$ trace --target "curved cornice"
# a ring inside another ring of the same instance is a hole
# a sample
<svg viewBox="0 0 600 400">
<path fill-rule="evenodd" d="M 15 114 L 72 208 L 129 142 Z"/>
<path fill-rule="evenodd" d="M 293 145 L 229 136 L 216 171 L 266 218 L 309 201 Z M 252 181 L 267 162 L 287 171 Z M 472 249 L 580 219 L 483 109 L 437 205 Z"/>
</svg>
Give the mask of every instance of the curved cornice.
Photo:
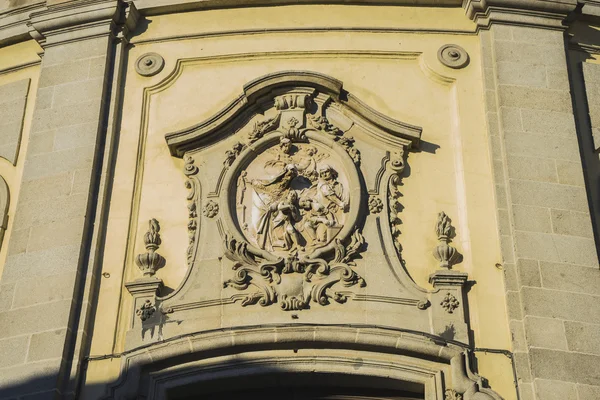
<svg viewBox="0 0 600 400">
<path fill-rule="evenodd" d="M 226 135 L 231 133 L 236 121 L 246 122 L 253 115 L 263 111 L 259 106 L 272 99 L 274 92 L 299 87 L 307 87 L 316 89 L 320 92 L 329 96 L 339 105 L 371 124 L 376 128 L 392 136 L 408 141 L 414 145 L 418 144 L 421 134 L 421 128 L 395 120 L 384 115 L 371 108 L 343 89 L 342 81 L 320 73 L 308 71 L 282 71 L 263 76 L 244 85 L 242 94 L 213 116 L 194 126 L 165 135 L 172 156 L 182 157 L 185 152 L 192 149 L 204 147 Z"/>
</svg>

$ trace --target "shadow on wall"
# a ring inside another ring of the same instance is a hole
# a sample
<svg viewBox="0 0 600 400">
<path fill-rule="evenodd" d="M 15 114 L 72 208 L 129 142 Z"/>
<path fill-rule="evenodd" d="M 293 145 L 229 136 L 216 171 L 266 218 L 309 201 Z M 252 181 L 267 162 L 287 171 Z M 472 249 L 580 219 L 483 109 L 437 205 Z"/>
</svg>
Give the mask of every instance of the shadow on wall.
<svg viewBox="0 0 600 400">
<path fill-rule="evenodd" d="M 271 400 L 348 399 L 357 400 L 366 399 L 375 400 L 379 399 L 396 400 L 424 400 L 424 388 L 419 384 L 371 376 L 359 376 L 352 374 L 332 373 L 296 372 L 287 371 L 285 367 L 262 366 L 250 365 L 241 358 L 227 366 L 230 373 L 226 376 L 214 380 L 212 371 L 205 371 L 196 367 L 184 368 L 181 372 L 189 377 L 178 386 L 168 389 L 165 396 L 151 398 L 163 398 L 171 400 L 190 400 L 198 398 L 220 400 Z M 7 381 L 0 382 L 0 399 L 23 400 L 93 399 L 106 398 L 106 388 L 116 383 L 112 381 L 98 382 L 81 389 L 79 394 L 63 394 L 55 389 L 58 381 L 57 374 L 46 373 L 12 385 Z M 361 367 L 361 359 L 355 359 L 354 371 L 359 371 Z M 138 398 L 147 398 L 145 393 L 139 393 Z"/>
</svg>

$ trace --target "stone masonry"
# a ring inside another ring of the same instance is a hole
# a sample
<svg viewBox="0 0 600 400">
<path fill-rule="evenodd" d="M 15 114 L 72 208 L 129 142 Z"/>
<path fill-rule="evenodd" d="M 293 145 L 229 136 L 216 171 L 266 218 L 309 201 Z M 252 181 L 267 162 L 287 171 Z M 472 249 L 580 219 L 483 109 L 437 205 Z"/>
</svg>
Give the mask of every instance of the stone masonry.
<svg viewBox="0 0 600 400">
<path fill-rule="evenodd" d="M 110 24 L 106 23 L 105 34 L 63 43 L 56 43 L 46 48 L 41 66 L 40 80 L 24 171 L 21 191 L 0 288 L 0 330 L 1 378 L 14 385 L 15 394 L 4 389 L 1 396 L 10 398 L 14 395 L 34 394 L 39 398 L 67 398 L 64 394 L 75 349 L 75 341 L 86 335 L 86 331 L 76 331 L 81 311 L 82 275 L 85 271 L 89 249 L 89 239 L 93 225 L 93 212 L 97 199 L 97 169 L 102 153 L 107 79 L 107 65 L 110 58 Z M 26 389 L 18 385 L 27 382 Z"/>
<path fill-rule="evenodd" d="M 491 153 L 493 158 L 499 226 L 501 231 L 508 307 L 521 399 L 551 400 L 556 399 L 591 400 L 600 398 L 600 306 L 600 277 L 572 107 L 563 31 L 494 24 L 489 31 L 481 33 Z"/>
</svg>

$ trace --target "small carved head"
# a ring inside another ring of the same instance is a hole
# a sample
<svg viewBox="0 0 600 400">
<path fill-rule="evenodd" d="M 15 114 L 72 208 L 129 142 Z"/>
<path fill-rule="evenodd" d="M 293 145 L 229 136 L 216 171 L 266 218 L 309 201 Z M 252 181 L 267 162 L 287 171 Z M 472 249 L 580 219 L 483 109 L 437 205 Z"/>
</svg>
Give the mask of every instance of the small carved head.
<svg viewBox="0 0 600 400">
<path fill-rule="evenodd" d="M 328 164 L 324 164 L 319 167 L 318 173 L 319 171 L 319 178 L 324 179 L 322 180 L 329 181 L 334 180 L 337 176 L 337 175 L 336 171 Z"/>
<path fill-rule="evenodd" d="M 289 155 L 292 149 L 292 143 L 290 139 L 288 138 L 282 137 L 279 145 L 282 152 Z"/>
</svg>

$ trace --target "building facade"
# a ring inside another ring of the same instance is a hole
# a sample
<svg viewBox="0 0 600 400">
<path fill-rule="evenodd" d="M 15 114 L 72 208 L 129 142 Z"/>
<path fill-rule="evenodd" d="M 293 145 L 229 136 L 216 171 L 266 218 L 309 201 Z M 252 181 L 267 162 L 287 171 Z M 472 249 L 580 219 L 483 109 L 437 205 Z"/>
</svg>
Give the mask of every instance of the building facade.
<svg viewBox="0 0 600 400">
<path fill-rule="evenodd" d="M 380 1 L 76 0 L 4 0 L 0 12 L 0 399 L 263 399 L 600 400 L 600 276 L 597 245 L 600 221 L 600 2 L 580 0 L 384 0 Z"/>
</svg>

